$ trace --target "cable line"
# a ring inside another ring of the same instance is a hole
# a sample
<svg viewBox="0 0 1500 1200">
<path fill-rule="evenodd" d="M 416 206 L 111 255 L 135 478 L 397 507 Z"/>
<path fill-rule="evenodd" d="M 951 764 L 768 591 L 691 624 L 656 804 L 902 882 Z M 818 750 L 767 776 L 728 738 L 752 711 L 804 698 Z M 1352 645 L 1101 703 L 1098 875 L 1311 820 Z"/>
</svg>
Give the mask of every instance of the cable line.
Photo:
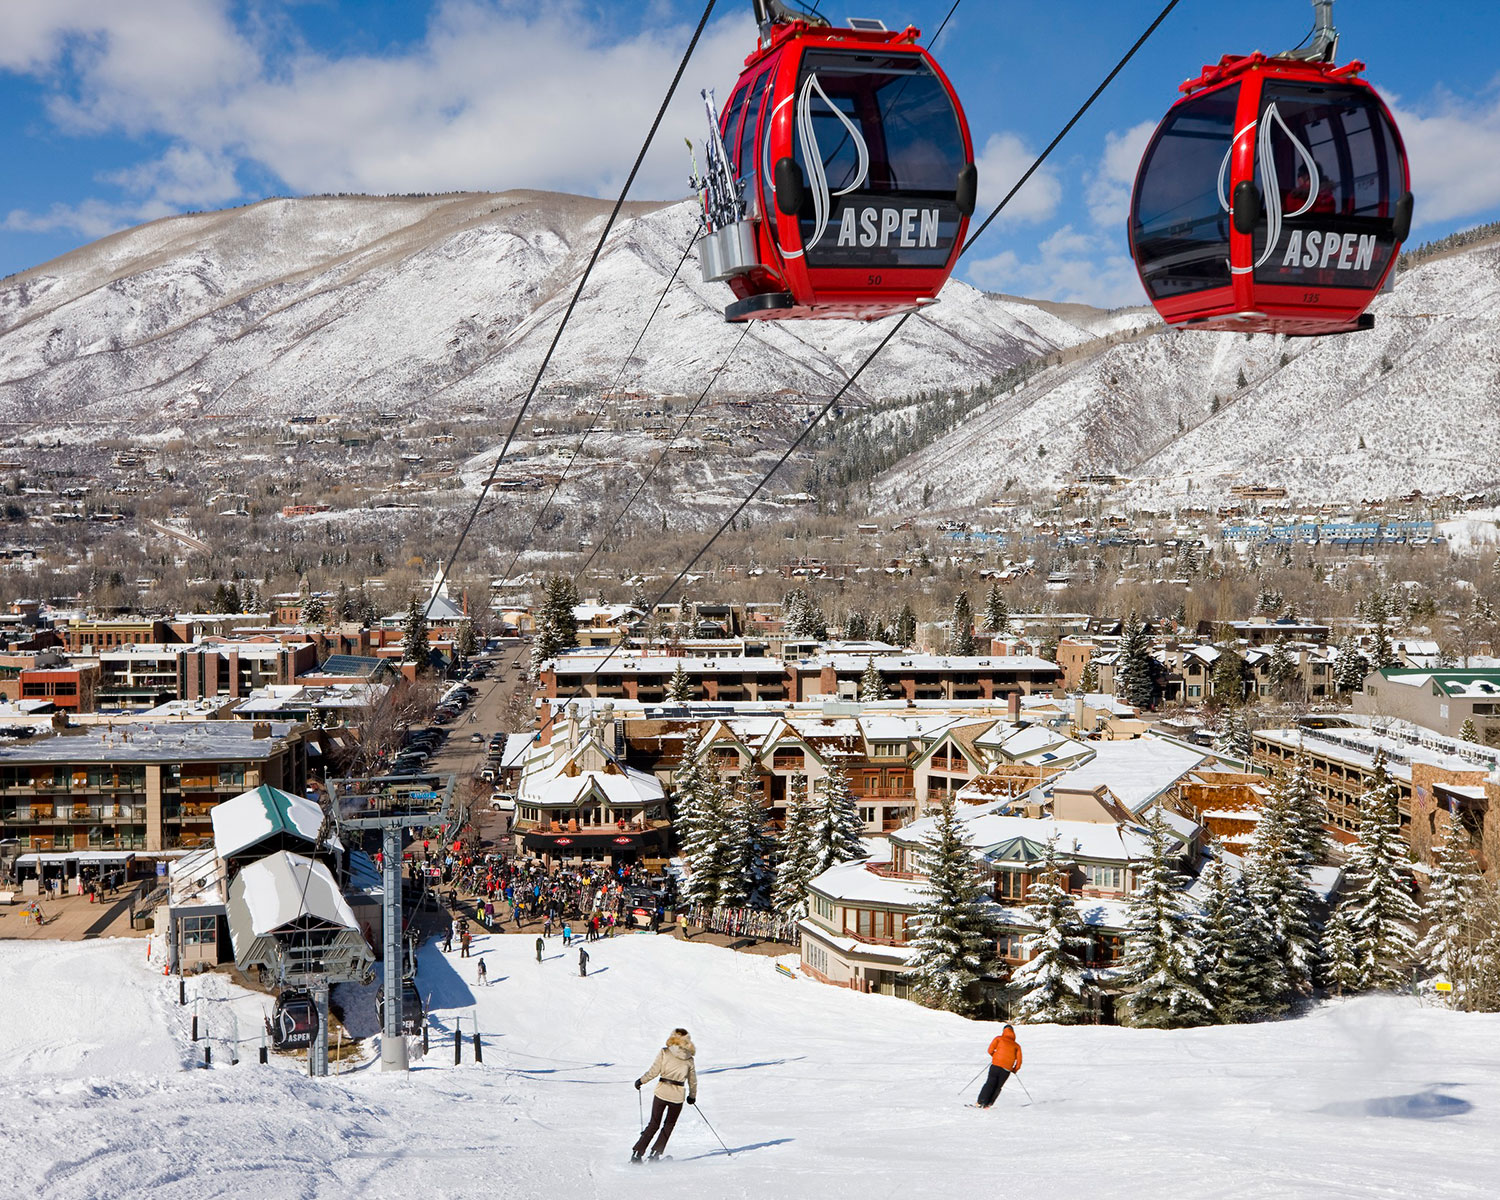
<svg viewBox="0 0 1500 1200">
<path fill-rule="evenodd" d="M 633 358 L 703 230 L 704 222 L 701 217 L 666 284 L 661 291 L 649 316 L 623 360 L 613 383 L 601 393 L 590 423 L 576 443 L 569 459 L 547 498 L 532 520 L 531 526 L 518 544 L 510 562 L 501 578 L 508 581 L 521 553 L 531 544 L 532 538 L 557 495 L 582 450 L 584 444 L 597 427 L 605 407 L 605 397 L 618 389 Z"/>
<path fill-rule="evenodd" d="M 444 563 L 434 584 L 427 606 L 438 596 L 473 526 L 498 470 L 509 449 L 578 302 L 658 129 L 717 1 L 708 0 L 701 17 L 633 164 L 528 391 L 518 410 L 500 451 L 486 476 L 452 551 Z"/>
<path fill-rule="evenodd" d="M 876 346 L 803 429 L 777 461 L 649 606 L 652 611 L 668 597 L 694 565 L 698 563 L 744 509 L 765 487 L 776 472 L 837 404 L 865 370 L 886 347 L 913 314 L 909 311 L 903 314 Z M 961 249 L 959 257 L 967 253 L 982 234 L 1087 112 L 1181 0 L 1169 0 L 1162 10 L 995 207 Z M 614 656 L 620 645 L 614 643 L 588 674 L 596 675 Z M 563 703 L 569 702 L 583 695 L 581 681 Z"/>
</svg>

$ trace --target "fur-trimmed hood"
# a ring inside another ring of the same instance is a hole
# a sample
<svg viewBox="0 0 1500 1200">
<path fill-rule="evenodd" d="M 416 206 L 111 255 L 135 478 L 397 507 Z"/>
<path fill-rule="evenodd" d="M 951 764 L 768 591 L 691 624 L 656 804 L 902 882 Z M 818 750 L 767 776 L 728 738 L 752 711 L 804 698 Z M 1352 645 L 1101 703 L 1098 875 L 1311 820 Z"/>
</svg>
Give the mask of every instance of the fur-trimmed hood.
<svg viewBox="0 0 1500 1200">
<path fill-rule="evenodd" d="M 668 1037 L 665 1049 L 684 1058 L 691 1058 L 695 1056 L 696 1048 L 690 1037 L 674 1033 Z"/>
</svg>

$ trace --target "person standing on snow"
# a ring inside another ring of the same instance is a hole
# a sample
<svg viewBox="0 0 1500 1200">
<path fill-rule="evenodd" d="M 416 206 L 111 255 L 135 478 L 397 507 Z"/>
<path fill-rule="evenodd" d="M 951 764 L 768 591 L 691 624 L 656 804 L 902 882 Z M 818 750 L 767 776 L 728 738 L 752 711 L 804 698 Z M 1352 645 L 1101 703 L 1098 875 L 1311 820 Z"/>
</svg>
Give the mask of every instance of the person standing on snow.
<svg viewBox="0 0 1500 1200">
<path fill-rule="evenodd" d="M 586 949 L 580 947 L 579 954 L 579 973 L 581 977 L 587 977 L 587 968 L 590 957 Z"/>
<path fill-rule="evenodd" d="M 487 967 L 484 959 L 482 957 L 478 962 L 477 978 L 479 986 L 487 986 L 488 982 L 487 977 Z"/>
<path fill-rule="evenodd" d="M 545 944 L 543 937 L 538 937 L 535 942 L 536 960 L 538 963 L 542 963 Z"/>
<path fill-rule="evenodd" d="M 634 1084 L 637 1090 L 654 1078 L 660 1080 L 654 1092 L 650 1121 L 632 1149 L 631 1162 L 640 1162 L 652 1138 L 660 1128 L 660 1133 L 650 1153 L 651 1160 L 660 1159 L 678 1119 L 684 1099 L 689 1104 L 696 1104 L 697 1075 L 694 1061 L 695 1047 L 685 1029 L 678 1028 L 673 1031 L 649 1068 Z"/>
<path fill-rule="evenodd" d="M 977 1100 L 977 1107 L 986 1109 L 991 1107 L 1010 1075 L 1021 1070 L 1023 1055 L 1018 1044 L 1013 1026 L 1007 1023 L 1000 1034 L 991 1041 L 988 1050 L 991 1063 Z"/>
</svg>

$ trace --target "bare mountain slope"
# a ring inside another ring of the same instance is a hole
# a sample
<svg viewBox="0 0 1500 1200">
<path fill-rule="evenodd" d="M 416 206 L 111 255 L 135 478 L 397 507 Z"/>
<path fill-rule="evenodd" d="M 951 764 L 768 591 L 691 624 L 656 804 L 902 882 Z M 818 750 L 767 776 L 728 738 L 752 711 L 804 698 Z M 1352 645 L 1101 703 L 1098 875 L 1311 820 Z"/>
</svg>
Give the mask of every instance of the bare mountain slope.
<svg viewBox="0 0 1500 1200">
<path fill-rule="evenodd" d="M 1119 472 L 1157 493 L 1221 492 L 1237 481 L 1280 484 L 1307 498 L 1481 489 L 1500 481 L 1500 247 L 1492 242 L 1424 263 L 1400 277 L 1394 290 L 1375 301 L 1376 329 L 1367 333 L 1309 340 L 1147 329 L 1126 344 L 1081 346 L 1019 388 L 986 405 L 961 428 L 889 470 L 875 489 L 895 505 L 911 504 L 926 485 L 960 505 L 981 502 L 1008 481 L 1053 486 L 1090 473 Z"/>
</svg>

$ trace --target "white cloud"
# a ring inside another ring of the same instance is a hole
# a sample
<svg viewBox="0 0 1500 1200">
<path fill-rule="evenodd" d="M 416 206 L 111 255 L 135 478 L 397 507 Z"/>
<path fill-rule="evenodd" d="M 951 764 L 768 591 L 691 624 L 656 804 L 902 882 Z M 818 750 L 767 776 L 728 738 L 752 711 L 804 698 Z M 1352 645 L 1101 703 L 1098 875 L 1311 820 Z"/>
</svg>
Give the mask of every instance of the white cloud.
<svg viewBox="0 0 1500 1200">
<path fill-rule="evenodd" d="M 1408 151 L 1415 203 L 1414 218 L 1417 225 L 1456 220 L 1493 211 L 1500 203 L 1500 96 L 1492 92 L 1487 99 L 1468 101 L 1444 94 L 1429 106 L 1430 116 L 1405 108 L 1394 102 L 1391 106 Z"/>
<path fill-rule="evenodd" d="M 1107 237 L 1075 229 L 1072 225 L 1064 225 L 1037 245 L 1035 258 L 1024 260 L 1012 250 L 969 264 L 966 274 L 973 283 L 988 290 L 1053 301 L 1088 304 L 1103 308 L 1140 305 L 1147 303 L 1132 260 Z"/>
<path fill-rule="evenodd" d="M 1105 148 L 1096 175 L 1086 191 L 1091 220 L 1097 225 L 1119 230 L 1124 228 L 1128 219 L 1130 197 L 1140 160 L 1157 124 L 1147 120 L 1123 132 L 1111 132 L 1106 135 Z"/>
<path fill-rule="evenodd" d="M 689 37 L 690 27 L 651 23 L 644 32 L 607 42 L 589 34 L 589 23 L 573 3 L 536 9 L 491 0 L 450 0 L 436 11 L 422 41 L 398 52 L 330 57 L 302 49 L 272 54 L 232 20 L 227 0 L 155 0 L 149 5 L 107 3 L 102 0 L 8 0 L 0 9 L 0 68 L 33 74 L 51 89 L 48 112 L 66 133 L 165 137 L 174 144 L 162 158 L 114 174 L 108 181 L 167 203 L 190 206 L 235 200 L 237 169 L 251 165 L 299 192 L 401 192 L 530 187 L 599 193 L 621 183 Z M 697 87 L 714 85 L 725 100 L 755 34 L 747 15 L 738 13 L 707 28 L 633 192 L 638 199 L 686 194 L 687 158 L 681 138 L 701 140 L 704 125 Z M 62 209 L 26 221 L 65 221 Z"/>
<path fill-rule="evenodd" d="M 1004 197 L 1037 156 L 1013 133 L 1003 132 L 989 135 L 976 159 L 979 182 L 977 214 L 981 220 Z M 1051 168 L 1044 166 L 1033 175 L 1011 201 L 995 224 L 1000 226 L 1045 221 L 1053 216 L 1062 198 L 1062 189 L 1058 178 Z"/>
</svg>

